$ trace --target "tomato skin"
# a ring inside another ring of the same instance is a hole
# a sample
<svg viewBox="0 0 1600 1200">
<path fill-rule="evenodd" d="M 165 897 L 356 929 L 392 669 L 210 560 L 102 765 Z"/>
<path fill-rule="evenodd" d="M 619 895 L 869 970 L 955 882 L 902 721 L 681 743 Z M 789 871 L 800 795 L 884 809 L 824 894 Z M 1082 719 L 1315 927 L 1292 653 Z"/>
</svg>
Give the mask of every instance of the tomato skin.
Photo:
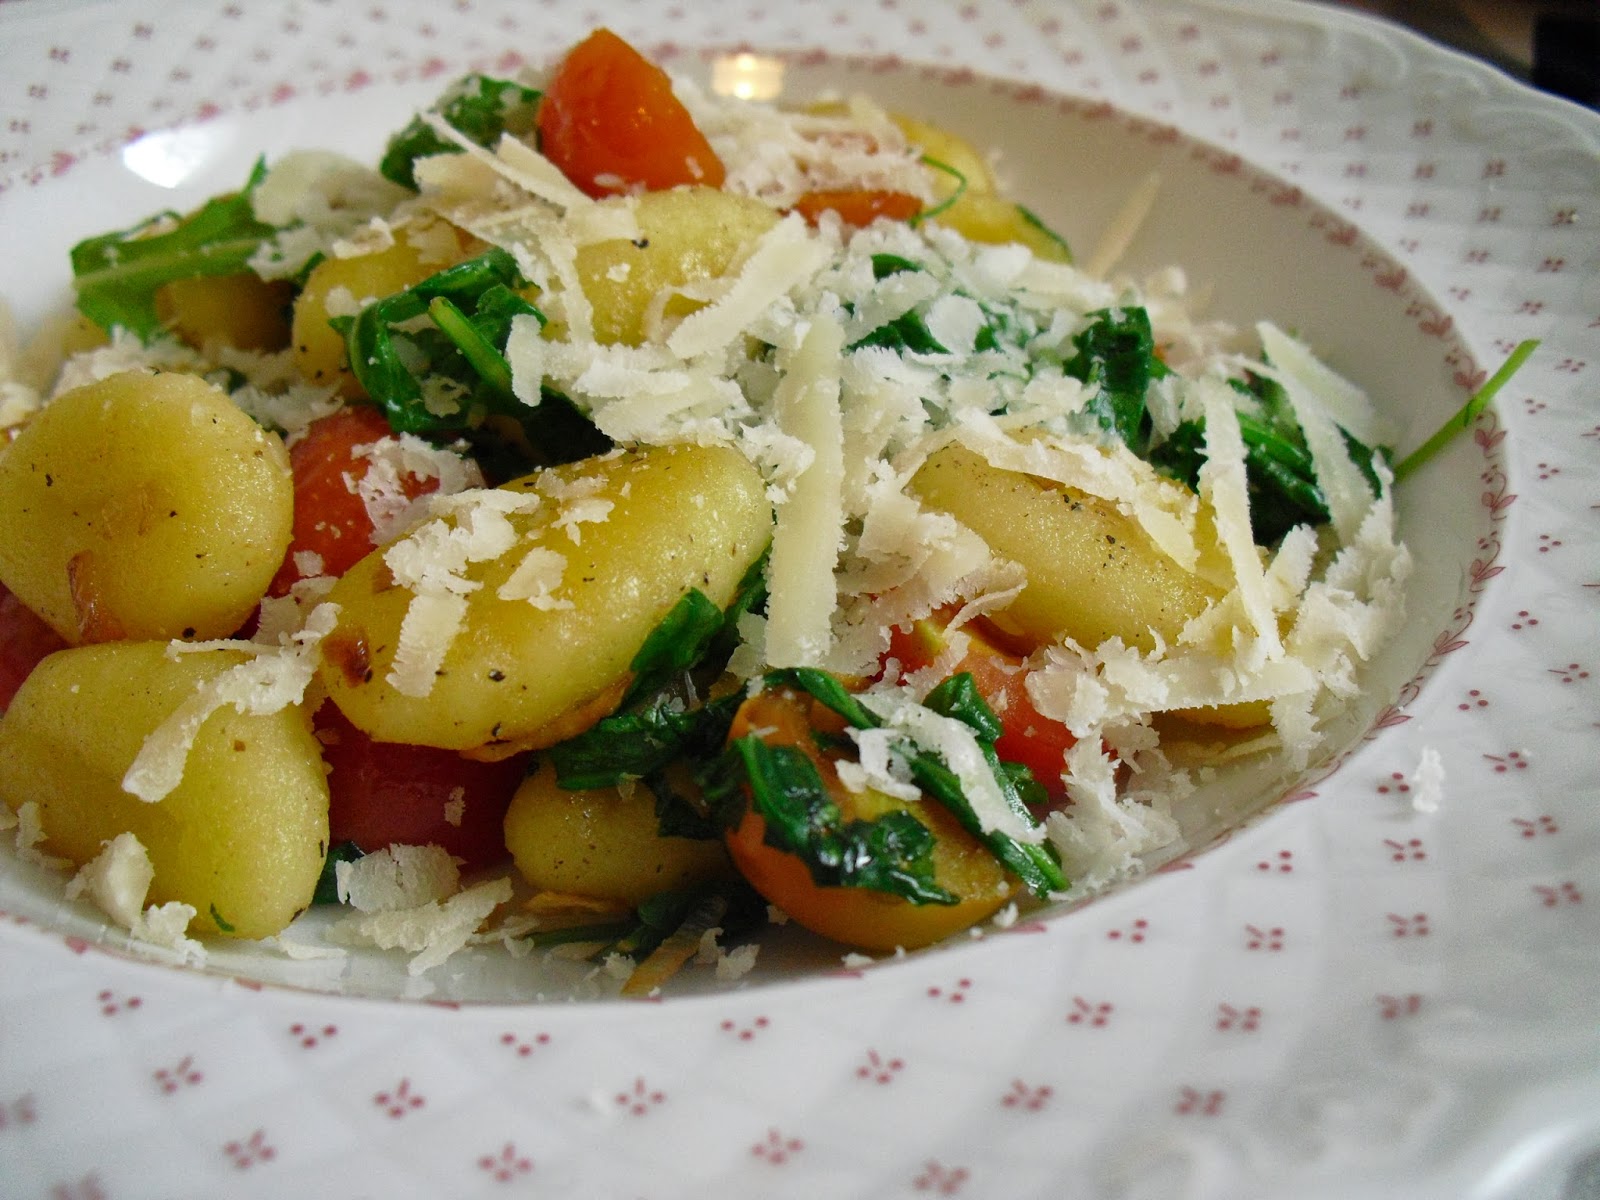
<svg viewBox="0 0 1600 1200">
<path fill-rule="evenodd" d="M 950 670 L 951 675 L 970 671 L 977 690 L 1001 720 L 1002 732 L 994 747 L 1000 759 L 1025 765 L 1053 800 L 1063 800 L 1067 794 L 1061 778 L 1067 753 L 1077 740 L 1063 723 L 1040 714 L 1026 690 L 1028 671 L 1024 657 L 1008 650 L 990 640 L 971 622 L 959 631 L 968 638 L 966 653 Z M 945 628 L 951 614 L 941 613 L 892 630 L 888 656 L 898 661 L 903 672 L 907 673 L 931 666 L 947 648 L 951 639 Z"/>
<path fill-rule="evenodd" d="M 0 584 L 0 713 L 8 708 L 16 692 L 36 665 L 50 654 L 69 645 L 61 636 L 6 588 Z"/>
<path fill-rule="evenodd" d="M 470 868 L 494 865 L 508 858 L 503 831 L 504 814 L 524 777 L 530 756 L 525 754 L 491 762 L 468 759 L 456 752 L 430 747 L 375 742 L 349 722 L 331 701 L 320 706 L 313 724 L 328 766 L 330 845 L 350 841 L 369 854 L 392 844 L 439 845 Z"/>
<path fill-rule="evenodd" d="M 673 94 L 669 77 L 616 34 L 602 27 L 572 49 L 548 82 L 537 118 L 540 151 L 578 187 L 593 198 L 639 190 L 663 190 L 682 185 L 722 186 L 726 170 L 682 103 Z"/>
<path fill-rule="evenodd" d="M 908 222 L 922 211 L 921 201 L 911 194 L 889 190 L 859 189 L 855 190 L 821 190 L 804 193 L 790 208 L 804 217 L 809 224 L 817 225 L 825 212 L 835 212 L 846 226 L 862 228 L 881 218 Z"/>
<path fill-rule="evenodd" d="M 846 819 L 875 819 L 893 810 L 908 811 L 937 838 L 933 853 L 935 881 L 958 898 L 955 904 L 916 904 L 896 895 L 861 887 L 818 885 L 801 857 L 766 842 L 766 821 L 751 805 L 724 838 L 731 860 L 754 889 L 803 928 L 842 943 L 878 952 L 915 949 L 940 941 L 989 917 L 1015 894 L 1005 869 L 942 805 L 930 800 L 899 800 L 871 790 L 854 794 L 844 789 L 826 756 L 819 752 L 812 732 L 840 728 L 837 717 L 815 701 L 784 688 L 768 690 L 742 704 L 729 733 L 730 741 L 758 731 L 769 745 L 783 745 L 802 750 L 816 765 L 832 799 Z"/>
<path fill-rule="evenodd" d="M 293 534 L 287 554 L 267 592 L 273 597 L 286 595 L 294 583 L 304 577 L 295 562 L 296 554 L 309 551 L 321 557 L 321 574 L 338 577 L 373 549 L 373 522 L 353 485 L 365 476 L 372 463 L 354 454 L 354 449 L 394 435 L 386 419 L 376 407 L 356 404 L 314 421 L 289 452 L 294 484 Z M 436 490 L 439 481 L 406 476 L 400 483 L 407 496 L 412 498 Z"/>
</svg>

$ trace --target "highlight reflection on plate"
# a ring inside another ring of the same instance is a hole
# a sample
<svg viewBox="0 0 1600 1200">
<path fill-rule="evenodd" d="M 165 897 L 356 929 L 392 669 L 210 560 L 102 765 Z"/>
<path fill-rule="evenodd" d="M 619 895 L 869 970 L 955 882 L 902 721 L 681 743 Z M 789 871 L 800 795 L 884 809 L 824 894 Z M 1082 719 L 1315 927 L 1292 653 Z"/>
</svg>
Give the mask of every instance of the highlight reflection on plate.
<svg viewBox="0 0 1600 1200">
<path fill-rule="evenodd" d="M 377 959 L 335 969 L 228 950 L 200 976 L 84 950 L 103 936 L 91 914 L 59 904 L 59 881 L 8 858 L 0 875 L 0 1030 L 0 1168 L 39 1191 L 95 1187 L 115 1197 L 381 1186 L 391 1195 L 487 1194 L 507 1186 L 595 1194 L 1524 1195 L 1600 1139 L 1596 760 L 1597 432 L 1590 389 L 1600 293 L 1587 217 L 1600 188 L 1600 131 L 1591 115 L 1543 99 L 1390 29 L 1322 9 L 1263 4 L 975 5 L 768 10 L 720 4 L 622 13 L 617 28 L 686 70 L 715 71 L 694 45 L 782 52 L 785 95 L 849 83 L 999 146 L 1014 189 L 1083 246 L 1149 170 L 1160 172 L 1164 198 L 1131 253 L 1134 267 L 1182 263 L 1225 318 L 1294 327 L 1401 421 L 1400 446 L 1414 445 L 1523 336 L 1546 343 L 1491 416 L 1401 493 L 1401 525 L 1420 561 L 1406 633 L 1362 701 L 1341 767 L 1213 850 L 1084 909 L 859 974 L 812 941 L 764 948 L 756 985 L 655 1005 L 523 1005 L 543 989 L 505 955 L 441 969 L 428 999 L 500 1002 L 456 1009 L 237 987 L 220 975 L 377 997 L 404 994 L 403 971 Z M 403 1 L 360 13 L 307 3 L 284 14 L 196 6 L 182 23 L 140 2 L 103 21 L 20 3 L 4 14 L 7 109 L 33 128 L 0 132 L 0 226 L 10 231 L 0 288 L 26 323 L 66 296 L 65 247 L 75 238 L 233 186 L 256 153 L 320 144 L 369 158 L 401 108 L 427 101 L 450 75 L 509 52 L 540 59 L 578 35 L 577 13 L 539 22 L 512 8 L 462 3 L 450 20 Z M 1439 814 L 1415 813 L 1406 788 L 1425 746 L 1444 755 L 1448 781 Z M 118 160 L 128 124 L 158 129 L 182 117 L 189 132 L 146 144 L 137 174 Z M 1283 789 L 1263 779 L 1198 832 L 1202 842 Z M 76 1116 L 88 1095 L 116 1114 L 89 1127 Z M 77 89 L 105 105 L 46 104 Z"/>
</svg>

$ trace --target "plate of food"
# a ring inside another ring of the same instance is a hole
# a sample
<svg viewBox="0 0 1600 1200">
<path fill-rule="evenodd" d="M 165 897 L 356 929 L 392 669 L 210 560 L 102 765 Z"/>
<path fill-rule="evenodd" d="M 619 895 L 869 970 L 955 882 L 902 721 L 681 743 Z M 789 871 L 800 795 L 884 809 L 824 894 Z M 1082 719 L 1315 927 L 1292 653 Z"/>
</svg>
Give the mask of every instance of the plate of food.
<svg viewBox="0 0 1600 1200">
<path fill-rule="evenodd" d="M 1600 171 L 1600 121 L 1390 26 L 1315 6 L 1234 3 L 768 9 L 646 6 L 613 19 L 460 0 L 446 19 L 425 6 L 6 6 L 9 127 L 0 143 L 6 256 L 0 514 L 4 653 L 0 1156 L 39 1195 L 385 1194 L 1318 1196 L 1579 1194 L 1600 1142 L 1595 952 L 1594 414 L 1583 400 L 1597 296 L 1584 222 Z"/>
</svg>

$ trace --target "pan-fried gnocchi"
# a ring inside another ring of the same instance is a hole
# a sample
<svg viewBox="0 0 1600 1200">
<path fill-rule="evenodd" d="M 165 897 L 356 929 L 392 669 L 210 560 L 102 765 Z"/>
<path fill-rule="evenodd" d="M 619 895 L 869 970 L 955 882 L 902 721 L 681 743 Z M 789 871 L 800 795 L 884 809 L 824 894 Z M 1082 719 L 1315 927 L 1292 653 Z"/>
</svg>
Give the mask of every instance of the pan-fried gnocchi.
<svg viewBox="0 0 1600 1200">
<path fill-rule="evenodd" d="M 995 553 L 1023 565 L 1027 579 L 1021 593 L 994 618 L 999 627 L 1038 645 L 1070 638 L 1082 646 L 1097 646 L 1115 637 L 1148 653 L 1158 641 L 1175 642 L 1186 624 L 1222 598 L 1222 589 L 1175 561 L 1134 521 L 1107 499 L 992 465 L 980 455 L 959 445 L 938 451 L 914 476 L 911 487 L 927 506 L 949 513 L 979 535 Z"/>
<path fill-rule="evenodd" d="M 1322 752 L 1319 730 L 1401 615 L 1408 556 L 1395 536 L 1382 420 L 1363 394 L 1268 321 L 1244 331 L 1197 319 L 1178 275 L 1117 276 L 1109 249 L 1080 271 L 1065 237 L 1006 190 L 1004 158 L 962 134 L 856 96 L 794 109 L 751 103 L 671 79 L 610 31 L 596 30 L 546 73 L 464 79 L 388 140 L 377 172 L 323 155 L 284 160 L 185 218 L 163 217 L 73 248 L 78 308 L 107 338 L 66 361 L 57 395 L 36 394 L 0 442 L 0 582 L 49 635 L 0 629 L 0 681 L 28 677 L 0 720 L 0 797 L 37 823 L 39 851 L 82 865 L 135 838 L 153 865 L 152 901 L 192 906 L 191 933 L 257 937 L 280 930 L 310 903 L 324 867 L 342 896 L 371 896 L 403 859 L 437 869 L 425 902 L 394 917 L 423 969 L 463 936 L 436 905 L 460 872 L 477 881 L 465 903 L 506 935 L 583 946 L 598 963 L 635 962 L 627 992 L 649 992 L 715 934 L 738 939 L 779 911 L 821 936 L 881 952 L 918 947 L 1022 906 L 1097 891 L 1156 857 L 1178 854 L 1191 766 L 1269 756 L 1294 771 Z M 1127 246 L 1151 196 L 1133 197 L 1106 246 Z"/>
<path fill-rule="evenodd" d="M 539 890 L 635 906 L 663 892 L 730 880 L 735 874 L 720 841 L 662 834 L 657 816 L 655 798 L 647 788 L 570 789 L 559 786 L 553 766 L 544 765 L 528 776 L 518 789 L 506 814 L 505 829 L 507 846 L 522 876 Z"/>
<path fill-rule="evenodd" d="M 293 501 L 288 459 L 279 436 L 258 426 L 219 389 L 191 374 L 123 372 L 61 395 L 28 424 L 0 458 L 0 580 L 70 642 L 158 638 L 209 639 L 232 634 L 253 611 L 289 546 Z"/>
<path fill-rule="evenodd" d="M 241 652 L 225 650 L 170 652 L 165 642 L 121 641 L 60 651 L 35 668 L 0 722 L 0 795 L 14 808 L 33 803 L 44 837 L 41 849 L 83 867 L 119 834 L 132 833 L 147 850 L 154 872 L 149 903 L 185 903 L 194 909 L 193 932 L 256 939 L 277 933 L 310 905 L 328 847 L 328 792 L 320 750 L 306 713 L 297 705 L 266 715 L 248 715 L 225 705 L 207 717 L 194 734 L 179 786 L 156 804 L 131 795 L 122 784 L 148 739 L 200 689 L 243 660 Z"/>
<path fill-rule="evenodd" d="M 727 447 L 681 446 L 632 452 L 515 479 L 497 491 L 473 494 L 350 569 L 329 595 L 340 608 L 339 624 L 324 642 L 324 681 L 335 704 L 375 739 L 471 750 L 541 748 L 585 729 L 614 708 L 631 680 L 630 665 L 647 636 L 688 590 L 698 590 L 719 608 L 726 607 L 771 538 L 771 517 L 758 472 Z"/>
</svg>

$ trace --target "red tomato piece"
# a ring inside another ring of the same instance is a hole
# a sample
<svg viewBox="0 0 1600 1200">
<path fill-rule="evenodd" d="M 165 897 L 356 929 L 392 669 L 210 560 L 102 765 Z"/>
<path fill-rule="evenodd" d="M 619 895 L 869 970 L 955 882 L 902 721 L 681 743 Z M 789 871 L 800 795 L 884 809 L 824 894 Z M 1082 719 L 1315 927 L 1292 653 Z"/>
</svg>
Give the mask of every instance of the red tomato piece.
<svg viewBox="0 0 1600 1200">
<path fill-rule="evenodd" d="M 724 839 L 731 858 L 752 887 L 801 926 L 844 943 L 879 952 L 918 948 L 939 941 L 992 915 L 1014 894 L 1003 867 L 944 807 L 930 800 L 898 800 L 870 790 L 854 794 L 840 785 L 829 755 L 820 750 L 813 734 L 824 729 L 837 734 L 843 723 L 817 702 L 788 688 L 768 689 L 742 704 L 729 732 L 730 742 L 758 731 L 765 743 L 799 750 L 811 759 L 831 798 L 846 820 L 876 820 L 893 811 L 907 812 L 934 834 L 933 866 L 936 883 L 957 898 L 954 904 L 914 904 L 904 898 L 861 887 L 817 885 L 803 859 L 766 841 L 766 821 L 752 806 Z"/>
<path fill-rule="evenodd" d="M 331 843 L 353 842 L 368 854 L 393 844 L 440 846 L 471 867 L 490 866 L 508 857 L 503 831 L 504 814 L 525 774 L 530 755 L 522 754 L 491 762 L 469 759 L 454 751 L 432 747 L 376 742 L 352 725 L 330 701 L 320 707 L 313 721 L 329 770 Z"/>
<path fill-rule="evenodd" d="M 969 638 L 965 655 L 949 670 L 952 675 L 970 671 L 977 689 L 1001 721 L 1003 731 L 994 748 L 1001 759 L 1026 765 L 1054 801 L 1066 798 L 1061 778 L 1067 753 L 1077 740 L 1065 725 L 1040 713 L 1026 690 L 1028 671 L 1025 658 L 988 640 L 974 622 L 967 624 L 959 631 Z M 946 626 L 951 614 L 946 612 L 892 630 L 888 657 L 895 658 L 906 673 L 930 667 L 950 645 Z"/>
<path fill-rule="evenodd" d="M 572 49 L 550 79 L 539 109 L 537 122 L 540 150 L 578 187 L 593 198 L 639 190 L 663 190 L 682 185 L 722 186 L 726 169 L 673 91 L 668 76 L 617 35 L 602 27 Z"/>
<path fill-rule="evenodd" d="M 270 596 L 283 596 L 303 575 L 296 563 L 296 553 L 313 552 L 321 558 L 320 574 L 339 576 L 373 549 L 373 522 L 355 486 L 372 466 L 370 461 L 355 454 L 355 449 L 392 435 L 392 430 L 378 408 L 362 405 L 347 407 L 315 421 L 289 452 L 294 481 L 294 515 L 292 540 L 284 561 L 268 590 Z M 411 498 L 436 490 L 439 481 L 408 476 L 399 481 L 404 492 Z"/>
<path fill-rule="evenodd" d="M 37 615 L 0 584 L 0 711 L 8 708 L 16 692 L 36 665 L 51 653 L 67 647 L 68 643 Z"/>
<path fill-rule="evenodd" d="M 889 190 L 860 189 L 856 190 L 821 190 L 805 193 L 792 205 L 792 211 L 798 212 L 812 225 L 818 224 L 823 214 L 830 211 L 837 213 L 843 223 L 849 227 L 863 228 L 881 217 L 901 221 L 908 221 L 922 211 L 921 201 L 911 194 Z"/>
</svg>

